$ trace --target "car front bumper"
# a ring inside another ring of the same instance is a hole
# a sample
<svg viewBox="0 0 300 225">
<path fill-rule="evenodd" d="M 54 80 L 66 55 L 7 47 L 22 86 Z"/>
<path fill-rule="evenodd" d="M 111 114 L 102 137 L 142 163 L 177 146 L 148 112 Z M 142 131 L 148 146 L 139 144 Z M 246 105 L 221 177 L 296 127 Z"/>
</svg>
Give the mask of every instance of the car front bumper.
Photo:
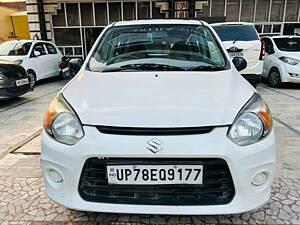
<svg viewBox="0 0 300 225">
<path fill-rule="evenodd" d="M 157 136 L 164 144 L 164 149 L 158 153 L 154 154 L 147 149 L 147 142 L 155 137 L 152 136 L 137 136 L 104 134 L 99 132 L 95 127 L 89 126 L 84 126 L 85 135 L 78 143 L 73 146 L 69 146 L 59 143 L 54 140 L 44 132 L 42 136 L 42 143 L 41 166 L 43 173 L 47 194 L 53 201 L 72 209 L 88 211 L 123 213 L 152 214 L 200 215 L 217 214 L 229 214 L 245 212 L 259 207 L 265 203 L 269 199 L 272 181 L 275 173 L 276 156 L 275 145 L 275 137 L 273 131 L 265 138 L 253 145 L 241 147 L 231 142 L 226 135 L 228 127 L 219 127 L 206 134 L 167 136 Z M 232 200 L 228 204 L 218 205 L 165 205 L 129 204 L 92 202 L 83 200 L 79 194 L 78 187 L 83 167 L 86 160 L 93 157 L 104 158 L 124 158 L 128 159 L 141 158 L 153 159 L 154 158 L 178 158 L 179 160 L 183 158 L 220 158 L 225 160 L 230 170 L 234 185 L 235 190 L 235 194 Z M 267 173 L 266 182 L 260 186 L 254 186 L 251 182 L 255 175 L 261 172 Z M 49 176 L 50 170 L 55 170 L 59 172 L 63 178 L 63 182 L 54 182 Z"/>
<path fill-rule="evenodd" d="M 32 90 L 29 84 L 28 85 L 24 85 L 17 87 L 3 87 L 2 89 L 0 85 L 0 100 L 4 100 L 19 96 L 24 94 Z"/>
</svg>

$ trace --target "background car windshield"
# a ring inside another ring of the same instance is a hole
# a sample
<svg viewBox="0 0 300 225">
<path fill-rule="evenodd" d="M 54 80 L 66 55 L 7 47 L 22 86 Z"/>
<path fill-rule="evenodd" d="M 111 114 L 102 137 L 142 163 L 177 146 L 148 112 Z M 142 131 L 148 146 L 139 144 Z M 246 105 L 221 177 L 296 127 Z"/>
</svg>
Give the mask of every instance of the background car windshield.
<svg viewBox="0 0 300 225">
<path fill-rule="evenodd" d="M 10 56 L 23 55 L 27 55 L 29 51 L 31 46 L 31 42 L 25 42 L 27 43 L 21 42 L 5 42 L 0 45 L 0 55 L 3 56 Z"/>
<path fill-rule="evenodd" d="M 238 25 L 235 25 L 231 26 L 217 26 L 213 27 L 219 36 L 222 41 L 248 41 L 259 40 L 259 38 L 255 30 L 254 26 L 250 25 L 241 25 L 243 26 Z"/>
<path fill-rule="evenodd" d="M 135 63 L 144 63 L 163 64 L 185 68 L 190 68 L 198 66 L 212 66 L 225 67 L 227 63 L 225 56 L 215 38 L 209 28 L 204 26 L 188 25 L 173 25 L 158 24 L 154 25 L 118 26 L 109 28 L 103 36 L 99 44 L 93 53 L 88 65 L 91 70 L 96 71 L 111 65 L 114 67 Z"/>
<path fill-rule="evenodd" d="M 274 38 L 274 41 L 276 45 L 280 50 L 285 51 L 300 51 L 300 38 Z"/>
</svg>

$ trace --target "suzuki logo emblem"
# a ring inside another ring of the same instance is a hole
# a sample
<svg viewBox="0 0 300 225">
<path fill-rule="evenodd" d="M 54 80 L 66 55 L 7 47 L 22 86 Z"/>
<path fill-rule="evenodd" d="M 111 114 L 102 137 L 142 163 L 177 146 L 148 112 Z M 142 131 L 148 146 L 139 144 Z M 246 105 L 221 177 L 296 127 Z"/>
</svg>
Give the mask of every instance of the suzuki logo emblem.
<svg viewBox="0 0 300 225">
<path fill-rule="evenodd" d="M 163 144 L 159 139 L 155 138 L 147 142 L 148 145 L 147 148 L 149 150 L 153 153 L 155 154 L 156 153 L 162 150 L 163 150 L 162 144 Z"/>
<path fill-rule="evenodd" d="M 234 52 L 238 50 L 238 48 L 239 47 L 233 46 L 228 49 L 233 52 Z"/>
</svg>

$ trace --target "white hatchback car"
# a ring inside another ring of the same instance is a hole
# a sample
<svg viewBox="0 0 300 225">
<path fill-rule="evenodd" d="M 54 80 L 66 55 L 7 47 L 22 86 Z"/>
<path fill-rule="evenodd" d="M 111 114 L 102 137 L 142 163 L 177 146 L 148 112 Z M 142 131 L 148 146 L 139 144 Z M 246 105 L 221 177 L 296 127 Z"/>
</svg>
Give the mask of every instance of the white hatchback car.
<svg viewBox="0 0 300 225">
<path fill-rule="evenodd" d="M 246 67 L 245 59 L 239 58 L 230 59 L 213 29 L 206 22 L 187 20 L 142 20 L 138 21 L 117 22 L 109 26 L 101 33 L 76 77 L 67 84 L 54 99 L 45 115 L 42 140 L 41 166 L 43 173 L 47 195 L 54 201 L 69 208 L 88 211 L 149 214 L 225 214 L 238 213 L 254 209 L 264 204 L 269 198 L 276 165 L 275 139 L 270 112 L 266 104 L 255 90 L 237 71 Z M 80 63 L 78 59 L 69 63 L 74 67 Z"/>
<path fill-rule="evenodd" d="M 264 42 L 261 41 L 259 36 L 254 26 L 255 25 L 251 23 L 237 22 L 228 22 L 222 23 L 211 24 L 219 36 L 223 43 L 229 54 L 232 58 L 237 56 L 244 57 L 247 62 L 247 68 L 241 71 L 241 74 L 255 87 L 260 81 L 260 77 L 262 72 L 263 66 L 263 62 L 265 53 L 265 49 Z"/>
<path fill-rule="evenodd" d="M 285 82 L 300 83 L 300 36 L 274 36 L 272 37 L 264 37 L 263 39 L 266 44 L 266 56 L 264 61 L 263 70 L 262 76 L 268 79 L 268 84 L 272 87 L 279 87 Z"/>
<path fill-rule="evenodd" d="M 27 72 L 30 77 L 31 83 L 30 82 L 31 87 L 34 87 L 36 81 L 46 78 L 59 75 L 59 70 L 58 63 L 61 59 L 62 55 L 56 45 L 52 43 L 47 41 L 37 40 L 15 40 L 5 42 L 0 45 L 0 59 L 10 61 L 17 62 L 25 68 Z"/>
</svg>

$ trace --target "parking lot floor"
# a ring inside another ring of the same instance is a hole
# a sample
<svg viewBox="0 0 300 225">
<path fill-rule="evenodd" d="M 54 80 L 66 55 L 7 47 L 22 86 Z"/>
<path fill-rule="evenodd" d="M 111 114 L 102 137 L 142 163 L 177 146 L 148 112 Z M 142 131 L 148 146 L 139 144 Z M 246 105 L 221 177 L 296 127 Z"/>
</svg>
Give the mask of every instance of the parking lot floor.
<svg viewBox="0 0 300 225">
<path fill-rule="evenodd" d="M 263 84 L 258 87 L 258 90 L 262 95 L 269 105 L 274 117 L 274 126 L 277 139 L 277 174 L 272 186 L 272 191 L 270 200 L 262 207 L 256 210 L 242 214 L 213 216 L 191 216 L 175 215 L 171 216 L 161 215 L 150 215 L 99 213 L 85 212 L 67 209 L 56 204 L 47 198 L 44 187 L 39 166 L 40 142 L 40 137 L 39 133 L 19 147 L 18 146 L 10 153 L 5 155 L 0 161 L 0 224 L 89 224 L 134 225 L 159 224 L 254 224 L 300 224 L 300 119 L 300 86 L 290 86 L 279 89 L 272 89 Z M 42 120 L 39 125 L 35 124 L 36 128 L 41 128 Z"/>
</svg>

